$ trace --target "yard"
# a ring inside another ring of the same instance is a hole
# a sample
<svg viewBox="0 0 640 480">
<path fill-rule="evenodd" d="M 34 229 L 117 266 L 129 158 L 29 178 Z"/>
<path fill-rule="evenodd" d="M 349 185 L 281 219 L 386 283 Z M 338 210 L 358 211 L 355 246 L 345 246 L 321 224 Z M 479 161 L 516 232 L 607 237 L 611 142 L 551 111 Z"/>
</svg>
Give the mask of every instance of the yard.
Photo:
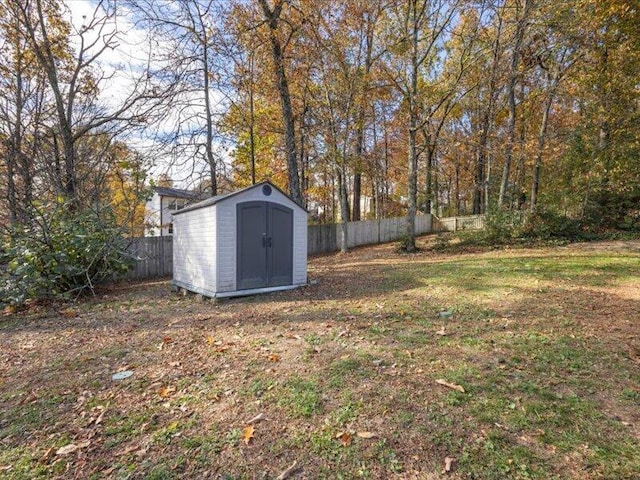
<svg viewBox="0 0 640 480">
<path fill-rule="evenodd" d="M 319 283 L 294 291 L 212 303 L 170 293 L 168 280 L 116 285 L 76 304 L 53 310 L 42 307 L 24 313 L 0 315 L 0 478 L 129 478 L 314 479 L 318 478 L 427 479 L 450 478 L 640 479 L 640 241 L 532 249 L 507 249 L 445 254 L 426 249 L 416 255 L 401 255 L 388 244 L 310 259 L 310 276 Z M 128 379 L 112 380 L 113 373 L 133 371 Z"/>
</svg>

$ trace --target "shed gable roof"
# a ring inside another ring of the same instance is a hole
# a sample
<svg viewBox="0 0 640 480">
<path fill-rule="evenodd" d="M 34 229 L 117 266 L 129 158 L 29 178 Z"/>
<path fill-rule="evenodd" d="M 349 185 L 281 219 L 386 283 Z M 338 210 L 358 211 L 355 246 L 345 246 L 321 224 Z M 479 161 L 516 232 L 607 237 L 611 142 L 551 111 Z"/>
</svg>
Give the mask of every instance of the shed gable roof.
<svg viewBox="0 0 640 480">
<path fill-rule="evenodd" d="M 191 211 L 200 209 L 220 203 L 230 198 L 253 189 L 261 188 L 265 185 L 269 185 L 290 200 L 292 204 L 307 213 L 307 211 L 279 188 L 268 181 L 263 181 L 263 182 L 232 192 L 225 194 L 215 196 L 186 207 L 174 213 L 173 216 L 182 214 Z"/>
</svg>

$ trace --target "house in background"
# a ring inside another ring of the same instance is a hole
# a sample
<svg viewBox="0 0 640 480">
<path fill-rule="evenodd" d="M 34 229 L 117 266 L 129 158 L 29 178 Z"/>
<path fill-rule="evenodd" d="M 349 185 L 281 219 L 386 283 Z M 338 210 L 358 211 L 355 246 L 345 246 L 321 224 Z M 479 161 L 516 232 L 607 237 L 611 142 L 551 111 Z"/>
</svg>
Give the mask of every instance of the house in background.
<svg viewBox="0 0 640 480">
<path fill-rule="evenodd" d="M 145 236 L 164 236 L 173 234 L 173 221 L 172 214 L 191 204 L 199 201 L 207 196 L 193 191 L 167 187 L 153 187 L 153 196 L 146 202 L 145 217 Z"/>
</svg>

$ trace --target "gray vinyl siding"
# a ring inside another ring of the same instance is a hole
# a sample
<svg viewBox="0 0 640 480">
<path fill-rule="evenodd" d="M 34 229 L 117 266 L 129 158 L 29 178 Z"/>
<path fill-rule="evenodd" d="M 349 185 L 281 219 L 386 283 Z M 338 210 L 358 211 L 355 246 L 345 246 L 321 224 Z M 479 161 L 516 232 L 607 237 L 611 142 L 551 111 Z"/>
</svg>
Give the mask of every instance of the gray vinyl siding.
<svg viewBox="0 0 640 480">
<path fill-rule="evenodd" d="M 231 199 L 228 201 L 224 201 L 217 204 L 218 212 L 218 246 L 217 255 L 218 259 L 217 272 L 218 278 L 217 291 L 221 292 L 236 291 L 236 242 L 237 238 L 236 227 L 236 212 L 235 203 Z"/>
<path fill-rule="evenodd" d="M 294 208 L 293 243 L 293 272 L 292 283 L 295 285 L 302 285 L 306 284 L 308 280 L 307 269 L 307 246 L 308 236 L 307 232 L 308 228 L 307 223 L 308 221 L 306 212 L 298 208 Z"/>
<path fill-rule="evenodd" d="M 307 283 L 307 212 L 274 187 L 270 196 L 265 196 L 260 185 L 255 188 L 249 188 L 211 205 L 203 206 L 174 216 L 174 243 L 173 254 L 174 264 L 173 279 L 175 284 L 189 290 L 211 296 L 237 291 L 237 204 L 249 201 L 266 201 L 281 204 L 293 210 L 293 246 L 292 285 L 303 285 Z"/>
<path fill-rule="evenodd" d="M 217 215 L 216 205 L 207 208 L 198 210 L 174 217 L 174 246 L 173 250 L 174 268 L 173 276 L 174 280 L 185 285 L 203 288 L 214 293 L 217 285 L 217 273 L 216 256 L 217 240 L 215 224 Z"/>
<path fill-rule="evenodd" d="M 246 191 L 222 201 L 216 205 L 218 209 L 218 292 L 237 291 L 236 279 L 237 265 L 236 251 L 237 239 L 237 204 L 249 201 L 267 201 L 281 204 L 293 209 L 293 272 L 292 285 L 302 285 L 307 283 L 307 213 L 301 208 L 292 203 L 292 201 L 274 188 L 268 197 L 263 194 L 261 188 L 257 188 Z"/>
</svg>

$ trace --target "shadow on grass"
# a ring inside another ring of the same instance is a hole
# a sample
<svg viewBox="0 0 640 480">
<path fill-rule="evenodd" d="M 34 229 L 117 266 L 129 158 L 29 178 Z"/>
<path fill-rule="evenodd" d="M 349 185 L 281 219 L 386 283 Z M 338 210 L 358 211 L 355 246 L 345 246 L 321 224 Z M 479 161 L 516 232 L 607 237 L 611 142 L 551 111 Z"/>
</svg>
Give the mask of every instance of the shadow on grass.
<svg viewBox="0 0 640 480">
<path fill-rule="evenodd" d="M 164 315 L 181 316 L 190 315 L 199 316 L 194 320 L 238 321 L 235 315 L 240 309 L 253 307 L 282 308 L 295 304 L 295 313 L 285 315 L 288 321 L 309 320 L 306 305 L 310 303 L 334 302 L 331 308 L 340 310 L 340 301 L 375 300 L 384 298 L 391 300 L 414 294 L 429 294 L 434 288 L 447 289 L 451 303 L 473 303 L 473 295 L 502 295 L 508 290 L 536 298 L 539 293 L 553 293 L 553 282 L 567 282 L 575 286 L 611 286 L 640 277 L 640 259 L 618 254 L 591 254 L 569 255 L 553 251 L 549 254 L 509 255 L 497 257 L 483 255 L 440 258 L 432 256 L 409 256 L 389 254 L 387 258 L 373 257 L 346 259 L 341 263 L 332 265 L 316 275 L 317 284 L 290 291 L 247 297 L 222 300 L 219 305 L 197 302 L 193 296 L 182 297 L 170 293 L 170 283 L 165 280 L 153 280 L 142 282 L 125 282 L 101 291 L 97 297 L 81 300 L 78 305 L 32 315 L 17 314 L 0 319 L 0 333 L 38 332 L 60 330 L 86 330 L 108 328 L 158 330 L 166 327 L 168 318 Z M 241 319 L 243 324 L 261 320 L 260 315 Z M 543 283 L 536 293 L 530 286 Z M 570 300 L 575 294 L 567 291 L 565 298 Z M 317 308 L 308 310 L 313 313 Z"/>
</svg>

